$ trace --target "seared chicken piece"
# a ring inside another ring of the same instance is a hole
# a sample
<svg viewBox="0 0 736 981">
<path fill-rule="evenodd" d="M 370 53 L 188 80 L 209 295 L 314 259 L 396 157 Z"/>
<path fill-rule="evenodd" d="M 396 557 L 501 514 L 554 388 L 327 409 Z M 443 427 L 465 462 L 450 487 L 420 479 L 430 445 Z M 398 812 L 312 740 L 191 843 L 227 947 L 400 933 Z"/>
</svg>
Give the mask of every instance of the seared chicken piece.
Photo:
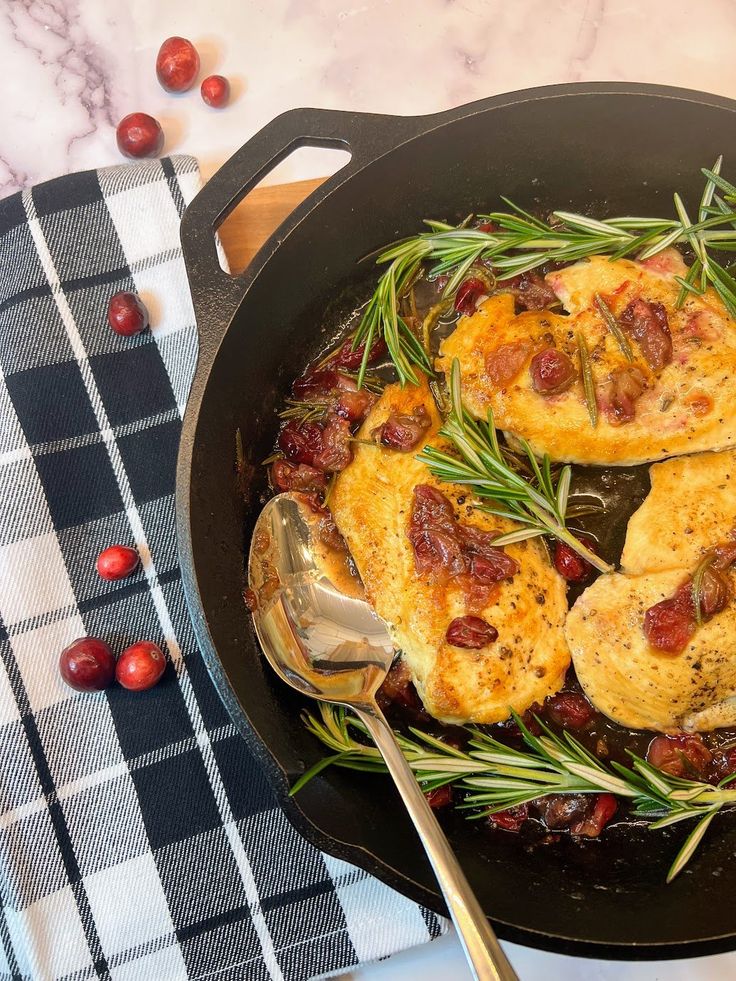
<svg viewBox="0 0 736 981">
<path fill-rule="evenodd" d="M 598 709 L 623 726 L 664 731 L 678 730 L 703 731 L 736 724 L 736 601 L 734 597 L 734 570 L 726 568 L 722 574 L 729 587 L 724 607 L 700 626 L 693 625 L 692 635 L 681 653 L 668 654 L 651 646 L 643 629 L 647 610 L 664 600 L 671 600 L 693 574 L 709 548 L 730 542 L 734 549 L 732 534 L 736 520 L 736 452 L 725 452 L 675 459 L 651 467 L 651 492 L 629 522 L 622 560 L 623 573 L 602 576 L 583 593 L 568 615 L 565 631 L 578 677 L 588 697 Z"/>
<path fill-rule="evenodd" d="M 511 707 L 521 713 L 561 687 L 570 658 L 562 631 L 567 608 L 564 582 L 551 566 L 543 546 L 535 539 L 506 547 L 505 553 L 519 565 L 513 578 L 497 582 L 477 607 L 469 599 L 466 577 L 435 578 L 430 574 L 417 572 L 414 548 L 409 536 L 417 486 L 439 490 L 450 503 L 454 518 L 463 528 L 502 535 L 517 526 L 472 508 L 466 488 L 438 483 L 415 457 L 426 441 L 441 447 L 444 441 L 436 435 L 441 421 L 426 383 L 418 387 L 389 385 L 357 434 L 361 440 L 371 440 L 371 434 L 393 414 L 415 415 L 423 407 L 431 422 L 411 452 L 356 443 L 354 459 L 337 478 L 329 502 L 337 526 L 345 538 L 372 604 L 388 626 L 397 648 L 401 649 L 425 708 L 436 718 L 449 723 L 481 722 L 490 723 L 508 719 Z M 445 639 L 450 622 L 473 613 L 498 631 L 498 636 L 475 650 L 453 645 Z"/>
<path fill-rule="evenodd" d="M 513 296 L 499 293 L 481 303 L 475 315 L 461 318 L 454 332 L 441 344 L 438 368 L 448 373 L 455 357 L 461 362 L 464 403 L 478 418 L 485 418 L 489 407 L 494 410 L 496 425 L 514 436 L 525 437 L 538 454 L 548 453 L 555 460 L 601 465 L 632 465 L 685 453 L 722 449 L 736 444 L 736 325 L 712 289 L 699 298 L 688 293 L 681 310 L 676 307 L 680 287 L 673 277 L 686 271 L 679 254 L 673 251 L 643 262 L 596 257 L 549 274 L 546 278 L 569 315 L 540 310 L 515 314 Z M 592 427 L 583 387 L 578 335 L 584 338 L 595 388 L 598 417 L 597 425 Z M 616 319 L 631 361 L 605 321 L 597 296 Z"/>
</svg>

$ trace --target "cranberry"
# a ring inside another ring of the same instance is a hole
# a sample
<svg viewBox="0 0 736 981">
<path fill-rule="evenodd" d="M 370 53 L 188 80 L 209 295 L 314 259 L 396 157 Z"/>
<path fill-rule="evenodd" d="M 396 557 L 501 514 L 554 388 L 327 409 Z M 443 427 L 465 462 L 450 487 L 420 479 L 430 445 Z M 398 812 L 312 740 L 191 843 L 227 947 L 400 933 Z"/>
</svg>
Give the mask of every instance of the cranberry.
<svg viewBox="0 0 736 981">
<path fill-rule="evenodd" d="M 494 222 L 490 221 L 486 221 L 480 223 L 476 225 L 476 229 L 483 232 L 487 234 L 494 233 L 499 231 L 499 226 Z"/>
<path fill-rule="evenodd" d="M 107 548 L 100 553 L 96 562 L 96 569 L 101 578 L 110 581 L 118 580 L 129 576 L 139 566 L 139 556 L 136 550 L 130 547 L 122 545 L 114 545 Z"/>
<path fill-rule="evenodd" d="M 676 734 L 656 736 L 650 743 L 645 758 L 652 766 L 676 777 L 701 776 L 711 763 L 712 755 L 699 735 Z"/>
<path fill-rule="evenodd" d="M 358 422 L 363 420 L 376 401 L 376 397 L 364 388 L 358 391 L 346 390 L 340 391 L 334 406 L 334 410 L 337 415 L 351 422 Z"/>
<path fill-rule="evenodd" d="M 700 588 L 700 606 L 701 616 L 707 620 L 725 608 L 731 597 L 730 584 L 724 573 L 712 566 L 708 566 L 703 572 Z"/>
<path fill-rule="evenodd" d="M 595 718 L 595 710 L 582 693 L 574 692 L 560 692 L 547 698 L 545 704 L 547 714 L 552 721 L 565 728 L 576 730 L 584 729 Z"/>
<path fill-rule="evenodd" d="M 494 826 L 506 831 L 514 832 L 518 832 L 523 824 L 528 819 L 528 804 L 523 803 L 489 815 L 489 822 Z"/>
<path fill-rule="evenodd" d="M 412 681 L 409 669 L 405 661 L 401 658 L 392 665 L 378 692 L 379 701 L 384 707 L 391 703 L 396 703 L 406 708 L 417 709 L 420 705 L 420 701 Z"/>
<path fill-rule="evenodd" d="M 164 138 L 163 131 L 158 121 L 150 115 L 140 112 L 135 112 L 126 116 L 119 122 L 116 132 L 117 145 L 123 155 L 134 158 L 149 157 L 157 156 L 163 148 Z"/>
<path fill-rule="evenodd" d="M 294 399 L 301 401 L 313 401 L 325 399 L 332 394 L 339 384 L 340 376 L 336 370 L 326 369 L 318 369 L 307 373 L 294 381 L 292 385 L 292 395 Z"/>
<path fill-rule="evenodd" d="M 59 667 L 61 675 L 66 684 L 78 691 L 99 691 L 109 687 L 115 676 L 115 659 L 109 646 L 102 640 L 92 637 L 84 637 L 76 640 L 64 649 L 60 656 Z"/>
<path fill-rule="evenodd" d="M 715 557 L 713 564 L 713 568 L 720 570 L 727 570 L 730 566 L 736 562 L 736 542 L 728 542 L 718 545 L 712 550 Z"/>
<path fill-rule="evenodd" d="M 207 77 L 202 81 L 200 90 L 202 99 L 208 106 L 218 109 L 222 108 L 228 103 L 230 96 L 230 83 L 226 77 L 219 75 L 212 75 Z"/>
<path fill-rule="evenodd" d="M 565 353 L 555 348 L 548 348 L 535 355 L 530 364 L 530 373 L 533 387 L 536 392 L 545 395 L 552 395 L 560 393 L 569 389 L 576 379 L 577 373 L 571 360 Z"/>
<path fill-rule="evenodd" d="M 372 438 L 384 446 L 403 452 L 409 452 L 417 447 L 422 440 L 426 432 L 431 426 L 431 419 L 424 406 L 420 405 L 414 408 L 410 414 L 402 414 L 392 411 L 387 419 L 383 424 L 372 431 Z"/>
<path fill-rule="evenodd" d="M 342 470 L 351 462 L 353 454 L 350 441 L 351 437 L 350 426 L 346 419 L 336 416 L 328 421 L 323 430 L 321 436 L 322 447 L 320 451 L 314 458 L 313 465 L 324 471 L 336 472 Z"/>
<path fill-rule="evenodd" d="M 177 36 L 173 36 L 165 40 L 160 47 L 156 61 L 156 71 L 159 82 L 166 91 L 173 92 L 183 92 L 192 87 L 200 68 L 200 60 L 197 50 L 189 40 Z"/>
<path fill-rule="evenodd" d="M 565 542 L 556 541 L 554 551 L 554 564 L 557 572 L 570 582 L 582 582 L 589 577 L 593 569 L 590 563 Z M 586 536 L 576 536 L 589 550 L 594 551 L 594 543 Z"/>
<path fill-rule="evenodd" d="M 480 617 L 469 615 L 454 618 L 448 627 L 446 633 L 446 641 L 453 646 L 468 649 L 479 649 L 495 641 L 499 635 L 496 628 Z"/>
<path fill-rule="evenodd" d="M 347 340 L 330 359 L 330 363 L 336 367 L 352 371 L 358 370 L 362 362 L 365 349 L 365 342 L 358 345 L 353 349 L 351 340 Z M 373 365 L 387 355 L 387 347 L 383 338 L 378 338 L 372 343 L 367 363 Z"/>
<path fill-rule="evenodd" d="M 305 464 L 312 467 L 317 456 L 323 448 L 322 439 L 322 428 L 315 423 L 292 420 L 286 424 L 279 435 L 278 442 L 279 447 L 289 461 L 298 464 Z"/>
<path fill-rule="evenodd" d="M 133 336 L 145 330 L 149 325 L 149 315 L 146 307 L 136 294 L 129 292 L 122 291 L 111 296 L 108 302 L 107 316 L 109 325 L 114 332 L 122 336 Z"/>
<path fill-rule="evenodd" d="M 446 807 L 452 803 L 452 790 L 450 785 L 447 784 L 424 793 L 431 808 L 435 810 Z"/>
<path fill-rule="evenodd" d="M 518 375 L 532 350 L 531 342 L 524 340 L 517 341 L 504 343 L 487 355 L 485 365 L 488 377 L 495 386 L 502 387 L 511 381 Z"/>
<path fill-rule="evenodd" d="M 651 646 L 662 653 L 674 655 L 680 654 L 685 648 L 693 635 L 696 627 L 691 591 L 689 587 L 686 591 L 680 590 L 677 595 L 654 605 L 646 611 L 643 626 L 645 635 Z"/>
<path fill-rule="evenodd" d="M 719 782 L 728 777 L 736 774 L 736 746 L 731 746 L 733 747 L 716 750 L 713 755 L 709 770 L 709 779 L 714 782 Z"/>
<path fill-rule="evenodd" d="M 408 536 L 414 552 L 415 568 L 419 575 L 429 574 L 437 580 L 458 575 L 466 571 L 466 562 L 461 544 L 457 537 L 455 516 L 452 504 L 446 496 L 430 485 L 423 484 L 415 486 Z"/>
<path fill-rule="evenodd" d="M 589 837 L 597 837 L 616 812 L 618 806 L 615 796 L 609 793 L 604 793 L 596 796 L 592 810 L 588 814 L 571 825 L 570 832 L 574 835 Z"/>
<path fill-rule="evenodd" d="M 632 421 L 635 417 L 636 403 L 647 387 L 646 377 L 640 369 L 634 365 L 627 365 L 615 369 L 597 387 L 597 394 L 608 419 L 609 424 L 615 426 L 622 425 Z"/>
<path fill-rule="evenodd" d="M 480 297 L 488 292 L 488 288 L 484 282 L 480 279 L 471 277 L 463 281 L 457 291 L 455 298 L 455 310 L 464 315 L 472 315 L 475 311 L 477 303 Z"/>
<path fill-rule="evenodd" d="M 672 361 L 673 347 L 666 309 L 660 302 L 653 303 L 637 298 L 630 302 L 620 315 L 619 320 L 624 329 L 638 342 L 645 359 L 653 370 L 660 370 Z"/>
<path fill-rule="evenodd" d="M 274 461 L 271 471 L 271 479 L 274 487 L 279 491 L 296 491 L 304 493 L 320 493 L 325 490 L 327 482 L 324 473 L 311 466 L 303 464 L 294 465 L 283 459 Z"/>
<path fill-rule="evenodd" d="M 135 691 L 145 690 L 154 686 L 160 679 L 164 672 L 166 665 L 165 655 L 157 645 L 149 641 L 140 641 L 128 647 L 120 656 L 115 667 L 115 675 L 118 681 L 124 688 Z"/>
<path fill-rule="evenodd" d="M 541 310 L 549 306 L 556 301 L 557 297 L 553 289 L 535 269 L 521 274 L 501 284 L 507 287 L 513 294 L 519 307 L 528 310 Z"/>
<path fill-rule="evenodd" d="M 541 818 L 549 830 L 568 830 L 572 825 L 586 817 L 590 810 L 590 803 L 586 795 L 579 794 L 550 794 L 535 800 L 534 804 Z"/>
</svg>

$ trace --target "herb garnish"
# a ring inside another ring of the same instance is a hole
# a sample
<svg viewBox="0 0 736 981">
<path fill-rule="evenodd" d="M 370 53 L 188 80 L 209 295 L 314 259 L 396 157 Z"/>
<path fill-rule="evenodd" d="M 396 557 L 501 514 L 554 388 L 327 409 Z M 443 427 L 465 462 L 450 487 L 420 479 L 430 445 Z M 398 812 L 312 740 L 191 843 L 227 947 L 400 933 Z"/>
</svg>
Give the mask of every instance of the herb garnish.
<svg viewBox="0 0 736 981">
<path fill-rule="evenodd" d="M 621 351 L 630 363 L 634 360 L 633 352 L 629 342 L 618 323 L 617 319 L 601 295 L 597 293 L 594 296 L 594 301 L 609 331 L 615 338 Z"/>
<path fill-rule="evenodd" d="M 424 220 L 429 229 L 384 248 L 377 256 L 377 264 L 389 264 L 366 307 L 354 339 L 354 347 L 365 341 L 367 353 L 378 335 L 385 339 L 401 385 L 418 382 L 416 367 L 428 374 L 432 373 L 428 353 L 399 313 L 401 298 L 409 291 L 427 260 L 436 260 L 428 274 L 430 278 L 445 274 L 449 277 L 442 296 L 450 299 L 475 264 L 483 263 L 500 282 L 550 262 L 570 262 L 605 253 L 614 259 L 630 256 L 645 260 L 675 244 L 689 245 L 696 258 L 685 277 L 674 277 L 681 287 L 677 303 L 680 307 L 689 293 L 701 296 L 709 285 L 716 291 L 731 317 L 736 317 L 736 278 L 713 258 L 712 252 L 736 251 L 736 187 L 720 175 L 722 160 L 720 156 L 711 170 L 701 169 L 706 181 L 698 211 L 698 222 L 692 223 L 679 194 L 674 195 L 676 218 L 666 219 L 627 216 L 602 220 L 563 211 L 554 211 L 548 221 L 539 220 L 506 198 L 501 198 L 511 210 L 476 216 L 481 223 L 493 223 L 498 229 L 489 231 L 468 226 L 468 218 L 458 226 L 434 220 Z M 366 354 L 358 376 L 360 385 L 369 358 Z"/>
<path fill-rule="evenodd" d="M 698 820 L 671 865 L 666 881 L 671 882 L 690 860 L 716 813 L 722 808 L 736 805 L 736 789 L 726 789 L 734 775 L 715 785 L 673 776 L 657 769 L 630 751 L 631 767 L 614 762 L 606 766 L 567 731 L 558 736 L 537 717 L 542 733 L 535 737 L 517 713 L 511 713 L 523 736 L 524 748 L 516 750 L 474 727 L 463 727 L 470 738 L 466 750 L 461 750 L 411 726 L 411 737 L 397 730 L 394 735 L 425 793 L 448 784 L 465 793 L 461 807 L 470 819 L 477 819 L 552 794 L 597 794 L 606 792 L 631 801 L 633 816 L 647 821 L 652 831 L 684 820 Z M 308 730 L 334 752 L 311 768 L 292 786 L 292 796 L 321 770 L 331 765 L 362 771 L 384 772 L 385 765 L 361 721 L 337 706 L 320 703 L 321 719 L 305 711 L 302 717 Z"/>
<path fill-rule="evenodd" d="M 594 379 L 593 378 L 590 356 L 584 335 L 579 331 L 576 336 L 580 360 L 584 392 L 590 421 L 593 428 L 597 427 L 598 417 L 598 410 Z"/>
<path fill-rule="evenodd" d="M 426 445 L 417 458 L 428 466 L 431 473 L 443 482 L 470 485 L 476 497 L 491 504 L 478 504 L 479 510 L 520 523 L 523 528 L 496 538 L 495 545 L 506 545 L 547 534 L 563 541 L 601 572 L 610 572 L 614 569 L 584 545 L 566 526 L 566 519 L 581 511 L 568 506 L 572 468 L 568 465 L 561 469 L 555 482 L 548 454 L 538 461 L 529 444 L 523 439 L 518 440 L 526 455 L 532 476 L 528 479 L 521 475 L 500 447 L 491 409 L 486 425 L 476 421 L 462 404 L 459 362 L 455 359 L 452 366 L 450 385 L 451 410 L 439 433 L 450 441 L 459 457 Z"/>
</svg>

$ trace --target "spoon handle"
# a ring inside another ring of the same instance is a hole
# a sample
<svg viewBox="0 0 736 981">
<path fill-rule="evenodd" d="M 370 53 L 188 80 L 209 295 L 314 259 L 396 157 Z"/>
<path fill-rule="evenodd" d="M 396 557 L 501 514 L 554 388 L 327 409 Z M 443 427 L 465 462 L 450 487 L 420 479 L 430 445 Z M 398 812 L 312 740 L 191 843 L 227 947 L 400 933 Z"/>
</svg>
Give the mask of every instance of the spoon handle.
<svg viewBox="0 0 736 981">
<path fill-rule="evenodd" d="M 479 981 L 520 981 L 501 947 L 462 870 L 443 832 L 396 740 L 390 726 L 376 704 L 367 707 L 355 708 L 381 753 L 418 833 L 434 871 L 474 976 Z"/>
</svg>

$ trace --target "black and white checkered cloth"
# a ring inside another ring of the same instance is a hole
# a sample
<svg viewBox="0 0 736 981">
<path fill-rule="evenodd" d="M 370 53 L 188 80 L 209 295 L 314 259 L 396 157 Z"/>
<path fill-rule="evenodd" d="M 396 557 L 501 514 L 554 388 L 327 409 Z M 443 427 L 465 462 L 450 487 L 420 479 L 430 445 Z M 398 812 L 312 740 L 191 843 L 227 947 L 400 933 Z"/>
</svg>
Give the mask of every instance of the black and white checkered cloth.
<svg viewBox="0 0 736 981">
<path fill-rule="evenodd" d="M 194 979 L 303 979 L 337 971 L 426 940 L 442 931 L 443 922 L 356 869 L 312 849 L 288 825 L 209 681 L 186 613 L 175 549 L 173 492 L 178 435 L 198 345 L 179 243 L 179 217 L 200 183 L 195 159 L 182 157 L 61 177 L 0 203 L 0 978 L 136 981 Z M 130 693 L 117 686 L 97 695 L 78 694 L 64 686 L 57 671 L 59 652 L 83 634 L 105 637 L 117 652 L 138 639 L 152 639 L 167 648 L 171 662 L 161 683 L 147 693 Z M 106 300 L 119 289 L 140 293 L 152 314 L 152 330 L 132 339 L 116 336 L 106 324 Z M 102 582 L 93 565 L 101 548 L 116 542 L 136 544 L 143 569 L 121 583 Z"/>
</svg>

